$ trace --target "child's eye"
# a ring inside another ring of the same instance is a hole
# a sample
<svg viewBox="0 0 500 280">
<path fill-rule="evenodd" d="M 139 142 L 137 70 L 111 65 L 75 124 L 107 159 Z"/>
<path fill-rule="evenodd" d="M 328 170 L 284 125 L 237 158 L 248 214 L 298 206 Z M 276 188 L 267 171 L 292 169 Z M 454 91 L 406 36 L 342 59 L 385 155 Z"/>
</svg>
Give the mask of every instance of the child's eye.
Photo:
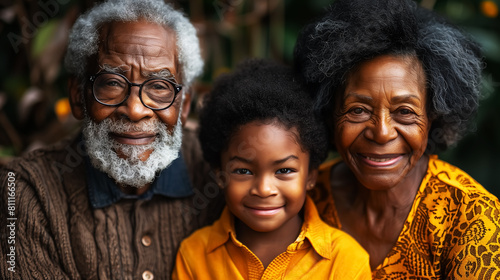
<svg viewBox="0 0 500 280">
<path fill-rule="evenodd" d="M 293 172 L 295 171 L 289 168 L 282 168 L 278 170 L 277 169 L 276 174 L 288 174 Z"/>
<path fill-rule="evenodd" d="M 243 175 L 252 175 L 252 172 L 250 170 L 242 168 L 238 168 L 238 169 L 233 170 L 233 173 Z"/>
</svg>

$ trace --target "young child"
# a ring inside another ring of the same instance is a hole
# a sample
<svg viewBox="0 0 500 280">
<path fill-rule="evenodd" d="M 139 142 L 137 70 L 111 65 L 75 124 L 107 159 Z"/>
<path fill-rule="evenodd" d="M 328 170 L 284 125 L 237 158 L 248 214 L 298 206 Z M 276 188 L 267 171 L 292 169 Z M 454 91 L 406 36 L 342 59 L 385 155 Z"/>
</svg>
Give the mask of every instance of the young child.
<svg viewBox="0 0 500 280">
<path fill-rule="evenodd" d="M 219 186 L 224 192 L 227 205 L 220 218 L 213 225 L 200 229 L 183 241 L 178 252 L 173 279 L 371 279 L 368 255 L 357 242 L 346 233 L 328 226 L 320 220 L 316 207 L 305 193 L 314 187 L 318 166 L 326 158 L 327 146 L 325 130 L 312 111 L 312 104 L 303 88 L 295 81 L 289 68 L 267 61 L 254 59 L 244 63 L 233 73 L 224 75 L 215 82 L 212 92 L 207 96 L 200 117 L 200 139 L 205 158 L 216 171 Z"/>
</svg>

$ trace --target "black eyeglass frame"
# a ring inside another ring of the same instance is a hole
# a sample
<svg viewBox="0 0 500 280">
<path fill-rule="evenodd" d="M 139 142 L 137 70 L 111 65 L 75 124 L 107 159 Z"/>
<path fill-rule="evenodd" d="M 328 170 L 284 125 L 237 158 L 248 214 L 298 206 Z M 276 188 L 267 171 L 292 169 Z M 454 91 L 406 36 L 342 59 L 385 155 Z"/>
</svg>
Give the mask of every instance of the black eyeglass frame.
<svg viewBox="0 0 500 280">
<path fill-rule="evenodd" d="M 95 100 L 99 103 L 106 106 L 117 107 L 122 105 L 129 97 L 131 93 L 131 87 L 135 86 L 139 87 L 139 97 L 143 105 L 148 108 L 155 111 L 165 110 L 172 106 L 178 94 L 182 89 L 182 85 L 176 83 L 168 79 L 162 78 L 152 78 L 147 80 L 140 84 L 131 82 L 123 75 L 118 73 L 110 72 L 100 72 L 96 74 L 89 77 L 90 83 L 91 81 L 92 94 Z M 128 92 L 124 100 L 116 104 L 108 104 L 104 103 L 97 98 L 95 94 L 94 87 L 94 83 L 97 78 L 98 77 L 105 74 L 113 74 L 122 77 L 128 84 Z M 174 86 L 174 96 L 172 101 L 169 105 L 164 108 L 153 108 L 145 104 L 142 98 L 142 89 L 145 84 L 153 80 L 160 80 L 165 81 Z"/>
</svg>

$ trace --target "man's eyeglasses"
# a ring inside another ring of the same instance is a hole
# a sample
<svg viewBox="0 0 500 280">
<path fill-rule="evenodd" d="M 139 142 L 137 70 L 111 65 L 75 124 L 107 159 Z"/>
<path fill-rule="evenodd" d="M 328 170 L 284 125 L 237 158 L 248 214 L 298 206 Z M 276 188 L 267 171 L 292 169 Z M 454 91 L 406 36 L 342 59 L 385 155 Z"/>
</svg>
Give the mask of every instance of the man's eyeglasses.
<svg viewBox="0 0 500 280">
<path fill-rule="evenodd" d="M 124 76 L 118 73 L 102 72 L 90 77 L 94 99 L 101 104 L 109 106 L 119 106 L 129 98 L 131 90 L 131 87 L 135 86 L 139 87 L 139 97 L 143 105 L 148 108 L 154 110 L 163 110 L 169 108 L 173 103 L 177 95 L 182 88 L 182 85 L 177 84 L 171 80 L 159 78 L 155 78 L 144 81 L 142 84 L 132 83 Z"/>
</svg>

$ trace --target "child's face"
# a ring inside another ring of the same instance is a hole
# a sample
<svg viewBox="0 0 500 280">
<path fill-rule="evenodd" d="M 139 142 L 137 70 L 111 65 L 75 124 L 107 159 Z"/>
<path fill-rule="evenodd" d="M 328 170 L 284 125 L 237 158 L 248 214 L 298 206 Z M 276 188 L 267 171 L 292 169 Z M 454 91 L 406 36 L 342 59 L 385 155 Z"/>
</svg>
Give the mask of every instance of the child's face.
<svg viewBox="0 0 500 280">
<path fill-rule="evenodd" d="M 309 172 L 309 154 L 303 151 L 297 141 L 297 137 L 291 132 L 296 132 L 295 128 L 288 131 L 274 124 L 263 124 L 259 122 L 251 122 L 241 127 L 230 140 L 228 148 L 221 156 L 222 169 L 225 179 L 223 183 L 227 205 L 232 213 L 241 221 L 253 230 L 260 232 L 270 232 L 285 227 L 293 221 L 297 221 L 297 216 L 304 204 L 307 190 L 311 189 L 314 185 L 317 171 Z"/>
</svg>

